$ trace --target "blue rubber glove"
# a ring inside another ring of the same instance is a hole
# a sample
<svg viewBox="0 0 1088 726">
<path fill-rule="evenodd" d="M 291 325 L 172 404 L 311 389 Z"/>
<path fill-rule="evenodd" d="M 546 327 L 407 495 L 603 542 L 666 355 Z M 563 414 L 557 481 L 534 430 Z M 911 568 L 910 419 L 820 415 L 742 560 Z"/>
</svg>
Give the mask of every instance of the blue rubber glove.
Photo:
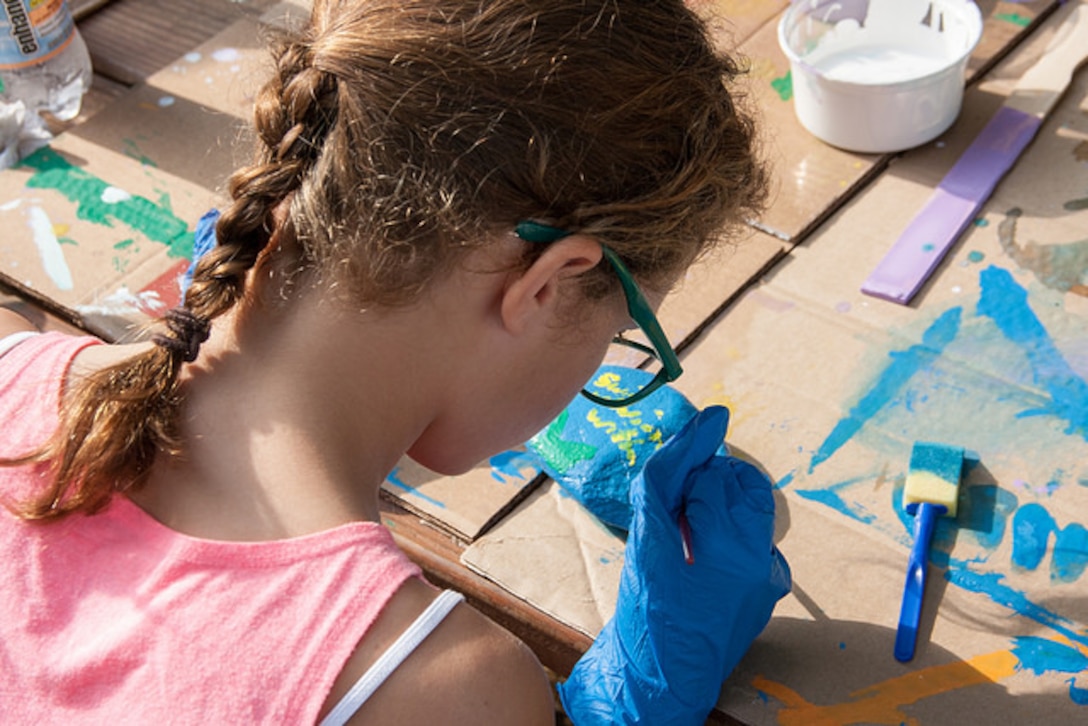
<svg viewBox="0 0 1088 726">
<path fill-rule="evenodd" d="M 728 425 L 728 410 L 714 406 L 699 413 L 649 460 L 631 486 L 633 513 L 615 613 L 558 691 L 567 714 L 578 726 L 601 724 L 702 724 L 717 701 L 722 683 L 770 619 L 775 603 L 791 590 L 789 566 L 773 544 L 774 504 L 770 481 L 751 464 L 718 453 Z M 686 564 L 678 519 L 683 510 L 690 527 L 694 563 Z"/>
</svg>

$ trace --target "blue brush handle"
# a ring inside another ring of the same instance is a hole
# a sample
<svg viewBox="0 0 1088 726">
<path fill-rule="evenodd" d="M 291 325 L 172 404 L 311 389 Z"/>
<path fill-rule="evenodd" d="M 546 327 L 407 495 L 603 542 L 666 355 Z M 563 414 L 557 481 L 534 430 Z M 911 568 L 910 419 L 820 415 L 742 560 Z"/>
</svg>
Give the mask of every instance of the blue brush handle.
<svg viewBox="0 0 1088 726">
<path fill-rule="evenodd" d="M 908 505 L 907 511 L 915 516 L 914 543 L 910 554 L 894 650 L 895 658 L 901 662 L 909 662 L 914 656 L 916 639 L 919 625 L 925 587 L 930 545 L 937 518 L 948 510 L 944 505 L 921 503 L 916 505 Z"/>
</svg>

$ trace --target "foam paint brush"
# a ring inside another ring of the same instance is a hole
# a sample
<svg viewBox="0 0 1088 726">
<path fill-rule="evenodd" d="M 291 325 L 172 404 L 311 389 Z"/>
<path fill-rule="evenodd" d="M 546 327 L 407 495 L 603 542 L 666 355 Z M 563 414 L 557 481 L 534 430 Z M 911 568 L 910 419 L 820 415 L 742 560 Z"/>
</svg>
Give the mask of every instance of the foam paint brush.
<svg viewBox="0 0 1088 726">
<path fill-rule="evenodd" d="M 914 655 L 925 588 L 930 546 L 937 519 L 942 516 L 955 518 L 964 457 L 964 448 L 934 443 L 916 442 L 913 447 L 903 497 L 905 509 L 914 519 L 914 541 L 909 559 L 894 650 L 895 658 L 902 662 L 910 661 Z"/>
</svg>

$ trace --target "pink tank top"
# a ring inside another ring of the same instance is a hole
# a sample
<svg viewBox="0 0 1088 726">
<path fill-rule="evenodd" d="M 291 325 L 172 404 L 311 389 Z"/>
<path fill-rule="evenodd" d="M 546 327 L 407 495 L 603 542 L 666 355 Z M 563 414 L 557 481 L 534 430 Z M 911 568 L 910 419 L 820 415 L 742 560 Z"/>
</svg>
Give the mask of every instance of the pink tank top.
<svg viewBox="0 0 1088 726">
<path fill-rule="evenodd" d="M 210 724 L 313 724 L 332 685 L 356 645 L 400 585 L 421 572 L 397 548 L 385 526 L 361 521 L 296 539 L 251 543 L 220 542 L 187 537 L 163 526 L 121 495 L 95 516 L 74 515 L 53 524 L 26 523 L 0 508 L 0 722 L 7 724 L 73 723 Z M 0 456 L 22 455 L 39 444 L 55 429 L 62 381 L 74 354 L 96 340 L 47 333 L 23 341 L 0 359 Z M 0 497 L 23 497 L 44 481 L 43 467 L 0 467 Z"/>
</svg>

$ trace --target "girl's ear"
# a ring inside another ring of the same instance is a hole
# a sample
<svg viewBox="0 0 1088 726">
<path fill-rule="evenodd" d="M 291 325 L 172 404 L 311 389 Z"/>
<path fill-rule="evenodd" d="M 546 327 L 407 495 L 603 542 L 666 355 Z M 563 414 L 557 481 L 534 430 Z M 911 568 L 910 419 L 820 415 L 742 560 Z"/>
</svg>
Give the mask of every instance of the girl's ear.
<svg viewBox="0 0 1088 726">
<path fill-rule="evenodd" d="M 504 290 L 501 305 L 501 316 L 504 327 L 513 334 L 520 334 L 542 315 L 550 316 L 559 299 L 560 285 L 564 279 L 577 276 L 597 266 L 601 261 L 603 254 L 600 243 L 588 235 L 575 234 L 549 244 L 547 248 L 532 264 L 528 269 L 514 277 Z"/>
</svg>

